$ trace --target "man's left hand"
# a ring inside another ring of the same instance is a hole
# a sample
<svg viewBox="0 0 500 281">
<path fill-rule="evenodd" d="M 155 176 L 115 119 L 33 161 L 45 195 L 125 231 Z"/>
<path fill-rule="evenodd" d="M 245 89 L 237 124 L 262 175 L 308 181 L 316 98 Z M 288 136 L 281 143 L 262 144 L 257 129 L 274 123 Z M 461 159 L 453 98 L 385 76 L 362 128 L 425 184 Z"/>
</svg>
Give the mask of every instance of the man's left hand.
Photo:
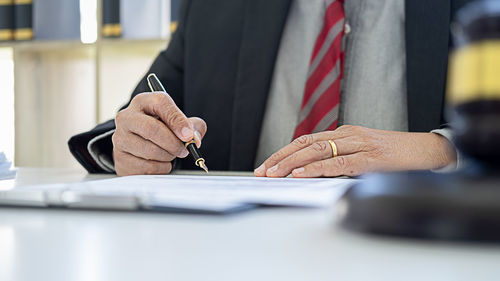
<svg viewBox="0 0 500 281">
<path fill-rule="evenodd" d="M 300 137 L 274 154 L 255 170 L 255 175 L 261 177 L 285 177 L 291 174 L 298 178 L 317 177 L 357 176 L 369 172 L 380 172 L 410 170 L 427 170 L 441 168 L 456 162 L 456 151 L 450 141 L 440 135 L 432 133 L 412 133 L 378 130 L 355 126 L 343 126 L 334 131 L 328 131 Z M 338 156 L 333 158 L 333 150 L 328 140 L 333 140 L 337 148 Z"/>
</svg>

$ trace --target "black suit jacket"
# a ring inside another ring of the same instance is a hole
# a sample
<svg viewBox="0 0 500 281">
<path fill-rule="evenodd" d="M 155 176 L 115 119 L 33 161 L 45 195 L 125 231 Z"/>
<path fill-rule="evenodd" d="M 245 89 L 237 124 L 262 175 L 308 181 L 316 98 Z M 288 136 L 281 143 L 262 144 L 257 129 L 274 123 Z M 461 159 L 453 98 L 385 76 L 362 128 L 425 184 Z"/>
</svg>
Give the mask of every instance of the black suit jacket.
<svg viewBox="0 0 500 281">
<path fill-rule="evenodd" d="M 167 49 L 159 54 L 148 72 L 156 73 L 174 100 L 187 116 L 199 116 L 208 123 L 208 131 L 201 150 L 210 168 L 216 170 L 253 170 L 255 157 L 273 72 L 282 34 L 292 0 L 183 0 L 179 26 Z M 408 117 L 410 131 L 428 131 L 438 128 L 443 124 L 443 107 L 450 40 L 450 20 L 453 13 L 469 0 L 406 0 L 406 30 Z M 70 150 L 79 162 L 90 172 L 102 172 L 87 152 L 87 144 L 93 137 L 115 128 L 112 119 L 90 131 L 72 137 L 69 142 Z M 144 77 L 133 92 L 132 97 L 139 93 L 149 91 Z M 111 137 L 100 143 L 101 151 L 112 154 Z M 193 168 L 191 159 L 179 161 L 182 168 Z M 288 120 L 276 120 L 276 122 L 288 122 Z"/>
</svg>

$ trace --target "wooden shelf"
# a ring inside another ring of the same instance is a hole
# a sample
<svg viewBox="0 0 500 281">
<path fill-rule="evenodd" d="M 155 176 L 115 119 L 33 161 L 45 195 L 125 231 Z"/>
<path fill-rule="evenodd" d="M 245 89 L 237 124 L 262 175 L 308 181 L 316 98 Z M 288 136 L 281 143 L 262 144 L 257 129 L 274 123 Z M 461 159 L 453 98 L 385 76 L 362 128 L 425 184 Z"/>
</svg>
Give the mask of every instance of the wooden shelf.
<svg viewBox="0 0 500 281">
<path fill-rule="evenodd" d="M 84 44 L 77 40 L 57 40 L 43 41 L 26 41 L 12 42 L 0 43 L 0 47 L 8 47 L 16 49 L 29 50 L 46 50 L 61 49 L 76 48 L 83 47 L 87 47 L 93 44 Z"/>
<path fill-rule="evenodd" d="M 152 45 L 154 46 L 162 44 L 166 46 L 169 42 L 169 38 L 153 39 L 135 39 L 118 38 L 114 39 L 101 39 L 94 43 L 87 44 L 77 40 L 49 40 L 45 41 L 39 40 L 12 42 L 0 42 L 0 48 L 11 48 L 28 51 L 60 50 L 80 48 L 86 48 L 100 46 L 109 47 L 118 47 L 145 46 Z"/>
<path fill-rule="evenodd" d="M 102 39 L 97 42 L 97 44 L 104 46 L 110 46 L 131 45 L 146 45 L 150 44 L 154 45 L 161 44 L 165 44 L 165 45 L 169 42 L 169 38 L 159 39 L 133 39 L 121 38 L 111 39 L 107 38 L 109 39 Z"/>
<path fill-rule="evenodd" d="M 0 48 L 12 48 L 15 43 L 8 41 L 2 41 L 4 42 L 0 42 Z"/>
</svg>

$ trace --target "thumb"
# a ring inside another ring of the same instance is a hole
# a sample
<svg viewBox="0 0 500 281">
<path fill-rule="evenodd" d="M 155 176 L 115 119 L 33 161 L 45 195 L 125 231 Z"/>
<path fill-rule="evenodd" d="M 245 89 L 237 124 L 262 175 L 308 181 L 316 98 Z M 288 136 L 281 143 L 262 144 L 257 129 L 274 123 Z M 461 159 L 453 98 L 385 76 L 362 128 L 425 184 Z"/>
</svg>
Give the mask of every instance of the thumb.
<svg viewBox="0 0 500 281">
<path fill-rule="evenodd" d="M 133 101 L 145 113 L 151 116 L 158 116 L 181 141 L 185 142 L 191 141 L 194 137 L 193 125 L 184 114 L 177 106 L 172 98 L 168 94 L 157 92 L 152 93 L 142 94 L 135 97 Z"/>
<path fill-rule="evenodd" d="M 206 122 L 202 119 L 197 117 L 191 117 L 187 119 L 193 124 L 194 132 L 194 139 L 198 148 L 202 147 L 201 146 L 201 142 L 207 131 L 207 126 Z"/>
</svg>

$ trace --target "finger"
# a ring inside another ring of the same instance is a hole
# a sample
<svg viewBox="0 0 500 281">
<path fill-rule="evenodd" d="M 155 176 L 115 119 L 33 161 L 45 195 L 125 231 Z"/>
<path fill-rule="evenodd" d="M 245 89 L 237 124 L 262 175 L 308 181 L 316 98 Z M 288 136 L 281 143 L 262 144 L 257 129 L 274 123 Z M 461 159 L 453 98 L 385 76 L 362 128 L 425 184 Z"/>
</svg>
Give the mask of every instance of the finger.
<svg viewBox="0 0 500 281">
<path fill-rule="evenodd" d="M 303 166 L 305 167 L 298 168 L 292 171 L 293 177 L 300 178 L 328 177 L 349 176 L 356 176 L 369 171 L 364 153 L 351 154 L 353 155 L 341 156 L 337 157 L 319 161 Z"/>
<path fill-rule="evenodd" d="M 152 142 L 141 137 L 133 133 L 122 133 L 122 130 L 117 130 L 113 135 L 112 139 L 113 143 L 113 146 L 119 150 L 126 152 L 140 158 L 147 160 L 152 160 L 162 162 L 171 162 L 176 157 Z"/>
<path fill-rule="evenodd" d="M 138 109 L 147 114 L 152 116 L 159 117 L 171 130 L 178 138 L 184 142 L 191 141 L 194 137 L 194 130 L 193 125 L 180 109 L 177 106 L 173 100 L 168 94 L 161 92 L 157 92 L 153 93 L 145 93 L 136 96 L 133 101 L 135 106 L 138 106 Z"/>
<path fill-rule="evenodd" d="M 302 167 L 308 164 L 318 161 L 330 158 L 333 156 L 331 147 L 329 141 L 321 141 L 313 144 L 303 149 L 298 151 L 287 157 L 266 171 L 266 177 L 286 177 L 296 168 Z"/>
<path fill-rule="evenodd" d="M 330 158 L 334 158 L 333 149 L 329 141 L 319 141 L 303 149 L 298 151 L 284 159 L 266 171 L 266 177 L 286 177 L 296 168 L 302 167 L 313 162 L 324 160 Z M 337 148 L 338 155 L 346 155 L 361 152 L 364 146 L 356 137 L 348 137 L 339 139 L 333 142 Z"/>
<path fill-rule="evenodd" d="M 296 139 L 291 143 L 272 155 L 260 166 L 254 171 L 255 176 L 259 176 L 261 177 L 266 176 L 266 171 L 284 159 L 292 154 L 305 148 L 317 142 L 332 140 L 332 139 L 336 141 L 344 138 L 352 136 L 358 134 L 362 127 L 345 125 L 340 127 L 334 131 L 327 131 L 319 133 L 308 135 L 304 135 Z"/>
<path fill-rule="evenodd" d="M 268 169 L 274 166 L 281 161 L 292 154 L 304 148 L 309 146 L 314 143 L 315 135 L 303 135 L 293 141 L 288 145 L 279 150 L 273 154 L 262 164 L 254 171 L 255 176 L 262 177 L 266 176 Z"/>
<path fill-rule="evenodd" d="M 201 146 L 202 140 L 205 134 L 206 134 L 207 128 L 206 122 L 202 119 L 197 117 L 191 117 L 187 119 L 189 119 L 193 125 L 194 131 L 194 139 L 197 147 L 200 148 Z"/>
<path fill-rule="evenodd" d="M 125 123 L 126 129 L 130 132 L 138 135 L 145 139 L 150 141 L 157 145 L 171 154 L 182 158 L 189 154 L 183 144 L 164 123 L 153 117 L 139 113 L 126 116 L 129 119 L 121 122 Z"/>
<path fill-rule="evenodd" d="M 115 168 L 117 175 L 121 176 L 140 175 L 145 175 L 168 174 L 172 171 L 172 166 L 171 162 L 161 162 L 150 160 L 145 160 L 141 158 L 136 157 L 130 154 L 117 150 L 114 151 Z"/>
<path fill-rule="evenodd" d="M 337 152 L 338 156 L 343 156 L 357 153 L 362 152 L 364 152 L 365 147 L 367 147 L 367 144 L 358 136 L 350 136 L 348 137 L 335 139 L 331 141 L 333 141 L 337 149 Z M 331 156 L 333 156 L 333 149 L 329 143 L 328 143 L 330 147 Z"/>
</svg>

